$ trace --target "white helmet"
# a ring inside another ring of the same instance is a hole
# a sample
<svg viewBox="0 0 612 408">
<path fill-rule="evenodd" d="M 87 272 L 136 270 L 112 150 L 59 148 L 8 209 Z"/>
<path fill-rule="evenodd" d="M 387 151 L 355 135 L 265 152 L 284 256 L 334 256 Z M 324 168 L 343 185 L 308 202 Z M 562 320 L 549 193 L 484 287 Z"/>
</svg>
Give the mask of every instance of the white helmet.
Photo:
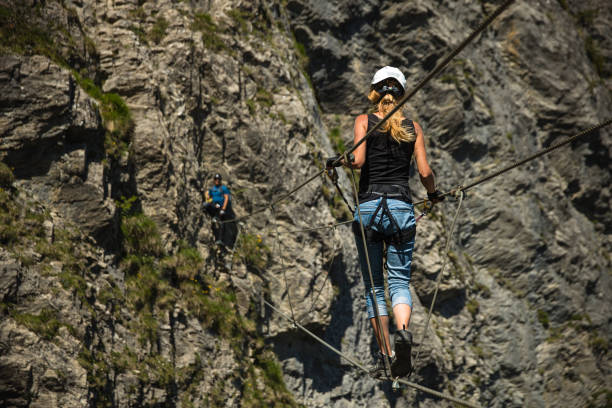
<svg viewBox="0 0 612 408">
<path fill-rule="evenodd" d="M 374 75 L 371 84 L 375 84 L 380 82 L 388 78 L 392 78 L 398 81 L 398 82 L 402 87 L 405 92 L 406 81 L 405 77 L 401 71 L 397 68 L 389 66 L 385 66 L 377 71 Z"/>
</svg>

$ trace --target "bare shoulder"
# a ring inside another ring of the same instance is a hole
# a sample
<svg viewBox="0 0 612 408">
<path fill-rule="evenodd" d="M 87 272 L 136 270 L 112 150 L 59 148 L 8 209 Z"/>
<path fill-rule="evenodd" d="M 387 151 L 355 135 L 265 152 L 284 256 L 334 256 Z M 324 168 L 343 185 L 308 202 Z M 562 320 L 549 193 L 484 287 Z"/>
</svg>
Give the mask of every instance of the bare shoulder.
<svg viewBox="0 0 612 408">
<path fill-rule="evenodd" d="M 355 125 L 367 125 L 368 121 L 368 115 L 366 114 L 362 114 L 358 116 L 357 116 L 355 120 Z"/>
</svg>

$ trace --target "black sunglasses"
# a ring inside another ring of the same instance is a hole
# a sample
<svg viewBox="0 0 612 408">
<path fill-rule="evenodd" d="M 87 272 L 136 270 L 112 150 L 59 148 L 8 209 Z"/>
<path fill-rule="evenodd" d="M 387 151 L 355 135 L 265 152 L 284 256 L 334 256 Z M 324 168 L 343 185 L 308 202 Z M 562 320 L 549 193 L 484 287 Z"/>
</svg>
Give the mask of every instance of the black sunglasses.
<svg viewBox="0 0 612 408">
<path fill-rule="evenodd" d="M 402 90 L 396 86 L 388 86 L 384 85 L 376 89 L 376 91 L 383 96 L 390 93 L 391 94 L 397 98 L 403 95 L 403 90 Z"/>
</svg>

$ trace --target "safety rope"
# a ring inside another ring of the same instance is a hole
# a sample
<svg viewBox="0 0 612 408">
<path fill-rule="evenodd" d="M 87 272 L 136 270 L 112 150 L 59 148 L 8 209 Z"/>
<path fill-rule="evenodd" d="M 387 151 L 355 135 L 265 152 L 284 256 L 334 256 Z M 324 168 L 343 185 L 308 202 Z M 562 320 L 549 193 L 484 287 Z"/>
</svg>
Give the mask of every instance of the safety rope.
<svg viewBox="0 0 612 408">
<path fill-rule="evenodd" d="M 342 352 L 306 328 L 276 307 L 273 304 L 262 298 L 262 302 L 275 312 L 287 320 L 293 323 L 297 327 L 326 347 L 356 367 L 367 373 L 369 372 L 365 365 Z M 398 379 L 397 381 L 410 387 L 429 394 L 439 398 L 448 400 L 466 407 L 475 408 L 480 408 L 480 405 L 451 396 L 403 379 Z M 381 381 L 388 381 L 388 379 L 378 379 Z"/>
<path fill-rule="evenodd" d="M 576 134 L 561 142 L 552 145 L 534 154 L 516 162 L 489 175 L 483 177 L 465 186 L 458 186 L 457 188 L 441 194 L 442 197 L 455 194 L 459 191 L 465 191 L 501 175 L 511 170 L 542 156 L 570 143 L 580 138 L 590 134 L 611 124 L 612 122 L 612 117 L 598 124 L 584 130 Z M 414 204 L 419 205 L 429 200 L 422 200 Z"/>
<path fill-rule="evenodd" d="M 338 183 L 338 178 L 339 180 L 338 173 L 335 167 L 331 167 L 326 169 L 326 173 L 334 185 L 338 193 L 348 208 L 352 215 L 354 212 L 354 210 L 350 205 L 348 201 L 344 195 Z"/>
<path fill-rule="evenodd" d="M 387 347 L 387 339 L 385 335 L 381 321 L 373 277 L 372 273 L 364 227 L 359 204 L 357 199 L 358 195 L 354 171 L 351 167 L 351 176 L 354 195 L 356 199 L 356 210 L 359 221 L 360 230 L 361 234 L 363 247 L 365 255 L 371 288 L 371 292 L 373 299 L 376 323 L 377 323 L 378 331 L 376 334 L 379 340 L 379 344 L 381 351 L 384 350 L 388 352 Z M 390 374 L 391 372 L 390 367 L 389 356 L 383 352 L 382 354 L 386 372 Z"/>
<path fill-rule="evenodd" d="M 285 285 L 285 290 L 287 294 L 288 302 L 290 307 L 291 315 L 294 321 L 295 321 L 294 311 L 291 299 L 290 289 L 288 283 L 286 273 L 286 269 L 284 265 L 284 259 L 280 245 L 281 245 L 279 235 L 278 222 L 275 226 L 276 232 L 276 246 L 281 263 L 283 278 Z M 271 206 L 272 212 L 275 219 L 275 210 L 273 206 Z"/>
<path fill-rule="evenodd" d="M 457 218 L 464 198 L 464 193 L 461 189 L 458 193 L 459 197 L 459 202 L 448 233 L 444 254 L 445 254 L 443 265 L 436 279 L 436 284 L 431 304 L 426 318 L 426 322 L 421 336 L 421 340 L 417 348 L 416 357 L 412 366 L 412 370 L 414 371 L 418 362 L 420 355 L 421 347 L 425 340 L 426 339 L 427 331 L 437 296 L 440 283 L 449 258 L 448 254 L 452 236 Z"/>
<path fill-rule="evenodd" d="M 479 34 L 487 27 L 489 26 L 494 19 L 512 4 L 516 0 L 508 0 L 499 7 L 489 16 L 461 43 L 453 50 L 424 78 L 409 92 L 405 94 L 395 107 L 385 116 L 356 144 L 350 149 L 343 153 L 334 163 L 334 165 L 338 164 L 341 160 L 345 159 L 348 164 L 348 158 L 350 154 L 354 152 L 359 145 L 364 142 L 381 126 L 417 92 L 440 72 L 461 51 Z M 241 221 L 255 215 L 263 212 L 288 198 L 324 173 L 327 170 L 323 169 L 313 175 L 284 195 L 268 204 L 241 217 L 234 220 Z"/>
<path fill-rule="evenodd" d="M 313 300 L 311 302 L 311 306 L 308 312 L 301 316 L 300 319 L 301 320 L 306 316 L 311 314 L 315 307 L 316 303 L 326 284 L 331 274 L 334 262 L 336 258 L 336 240 L 334 239 L 335 227 L 330 233 L 332 240 L 333 244 L 332 251 L 332 256 L 328 268 L 326 276 L 324 281 Z"/>
<path fill-rule="evenodd" d="M 336 227 L 352 223 L 353 222 L 352 218 L 351 220 L 341 222 L 333 224 L 326 225 L 304 229 L 296 230 L 292 230 L 283 232 L 283 233 L 292 234 L 315 231 L 319 230 L 328 229 L 335 229 Z"/>
<path fill-rule="evenodd" d="M 409 92 L 405 94 L 391 110 L 375 125 L 368 131 L 366 135 L 351 148 L 340 156 L 334 163 L 334 165 L 347 158 L 352 153 L 374 133 L 387 120 L 426 84 L 448 65 L 453 58 L 460 52 L 479 34 L 490 25 L 492 21 L 511 5 L 516 0 L 508 0 L 500 6 L 490 15 L 466 38 L 453 50 L 423 79 Z"/>
</svg>

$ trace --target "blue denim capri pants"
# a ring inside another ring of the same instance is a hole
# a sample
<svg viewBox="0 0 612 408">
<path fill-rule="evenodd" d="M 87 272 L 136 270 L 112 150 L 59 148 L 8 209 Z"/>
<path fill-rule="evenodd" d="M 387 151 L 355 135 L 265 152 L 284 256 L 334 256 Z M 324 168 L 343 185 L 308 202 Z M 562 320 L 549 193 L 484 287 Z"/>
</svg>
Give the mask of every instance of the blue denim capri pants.
<svg viewBox="0 0 612 408">
<path fill-rule="evenodd" d="M 412 309 L 412 300 L 409 287 L 411 275 L 411 265 L 414 246 L 414 238 L 399 245 L 389 244 L 387 248 L 386 265 L 387 265 L 389 293 L 391 300 L 392 307 L 398 304 L 408 304 Z M 388 316 L 384 291 L 383 262 L 384 241 L 368 243 L 367 248 L 371 266 L 377 303 L 380 316 Z M 398 226 L 402 231 L 414 228 L 416 224 L 413 205 L 401 200 L 387 199 L 387 205 Z M 369 319 L 375 317 L 374 308 L 374 302 L 371 289 L 371 285 L 362 237 L 360 233 L 355 235 L 360 265 L 365 285 L 365 294 L 367 311 Z M 371 228 L 389 237 L 395 233 L 393 224 L 386 212 L 378 210 Z M 360 203 L 359 208 L 364 227 L 369 224 L 382 198 Z M 359 223 L 359 214 L 355 209 L 354 219 Z"/>
</svg>

